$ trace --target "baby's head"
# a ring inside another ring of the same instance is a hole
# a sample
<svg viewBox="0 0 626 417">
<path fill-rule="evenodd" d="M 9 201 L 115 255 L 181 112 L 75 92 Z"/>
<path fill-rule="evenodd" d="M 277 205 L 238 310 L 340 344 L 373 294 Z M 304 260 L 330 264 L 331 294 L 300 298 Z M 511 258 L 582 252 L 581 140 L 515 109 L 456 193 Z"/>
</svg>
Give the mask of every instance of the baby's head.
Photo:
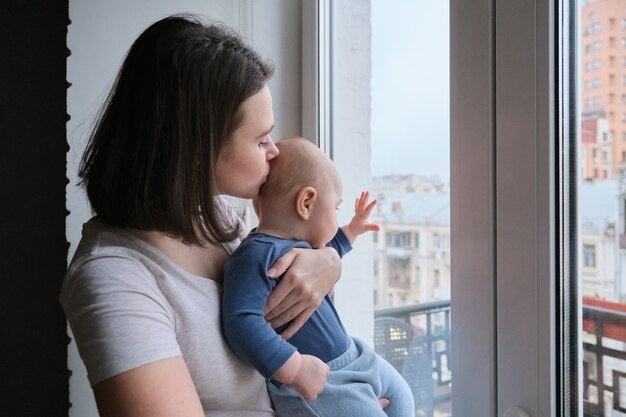
<svg viewBox="0 0 626 417">
<path fill-rule="evenodd" d="M 296 137 L 280 140 L 276 145 L 280 151 L 280 155 L 270 161 L 270 173 L 265 184 L 261 188 L 255 204 L 260 221 L 259 228 L 273 230 L 294 239 L 307 241 L 315 248 L 324 246 L 335 234 L 338 228 L 336 210 L 341 201 L 342 191 L 342 184 L 336 165 L 316 145 L 303 138 Z"/>
</svg>

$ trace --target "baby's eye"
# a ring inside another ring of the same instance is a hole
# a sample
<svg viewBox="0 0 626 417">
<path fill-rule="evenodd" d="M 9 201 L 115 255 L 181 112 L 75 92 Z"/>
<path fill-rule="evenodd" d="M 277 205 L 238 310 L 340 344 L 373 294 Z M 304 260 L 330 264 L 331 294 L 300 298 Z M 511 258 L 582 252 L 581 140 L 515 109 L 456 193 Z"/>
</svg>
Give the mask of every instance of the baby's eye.
<svg viewBox="0 0 626 417">
<path fill-rule="evenodd" d="M 269 145 L 269 141 L 263 141 L 258 144 L 259 148 L 264 149 L 268 147 Z"/>
</svg>

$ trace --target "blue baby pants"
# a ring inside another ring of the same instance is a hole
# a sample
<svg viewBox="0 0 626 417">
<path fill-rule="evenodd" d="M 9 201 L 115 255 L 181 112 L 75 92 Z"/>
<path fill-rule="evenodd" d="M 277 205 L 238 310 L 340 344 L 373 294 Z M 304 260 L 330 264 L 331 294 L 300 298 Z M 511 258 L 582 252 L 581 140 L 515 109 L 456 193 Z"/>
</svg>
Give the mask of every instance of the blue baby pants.
<svg viewBox="0 0 626 417">
<path fill-rule="evenodd" d="M 415 417 L 414 401 L 411 390 L 405 380 L 391 365 L 378 355 L 368 346 L 357 338 L 353 338 L 351 345 L 345 353 L 327 363 L 330 369 L 330 373 L 324 389 L 313 402 L 308 402 L 290 386 L 272 381 L 268 382 L 268 389 L 278 417 Z M 389 398 L 390 404 L 384 411 L 380 407 L 378 398 Z"/>
</svg>

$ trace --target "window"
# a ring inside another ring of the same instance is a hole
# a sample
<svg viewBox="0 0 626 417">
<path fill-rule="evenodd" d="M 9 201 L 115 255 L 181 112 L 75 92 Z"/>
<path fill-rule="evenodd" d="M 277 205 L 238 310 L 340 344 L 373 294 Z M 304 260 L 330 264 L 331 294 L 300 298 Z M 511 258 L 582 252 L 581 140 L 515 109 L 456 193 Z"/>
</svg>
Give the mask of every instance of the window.
<svg viewBox="0 0 626 417">
<path fill-rule="evenodd" d="M 448 347 L 446 340 L 450 335 L 450 263 L 441 253 L 450 229 L 449 94 L 450 87 L 449 6 L 447 1 L 425 3 L 417 0 L 403 0 L 392 4 L 385 0 L 368 0 L 370 17 L 364 22 L 360 11 L 336 5 L 343 2 L 333 2 L 332 32 L 333 40 L 332 57 L 333 135 L 333 157 L 339 168 L 349 172 L 363 184 L 372 184 L 372 194 L 378 200 L 377 219 L 384 231 L 385 246 L 374 245 L 371 257 L 381 260 L 372 288 L 375 293 L 374 313 L 376 317 L 395 315 L 432 339 L 430 346 L 433 359 L 440 357 Z M 449 396 L 453 387 L 449 381 L 438 386 L 437 396 L 443 399 L 427 405 L 438 415 L 450 414 L 452 406 Z M 363 91 L 364 117 L 356 124 L 340 122 L 349 114 L 354 114 L 353 98 L 343 100 L 359 87 Z M 434 319 L 435 310 L 424 309 L 430 302 L 437 302 L 448 314 L 448 319 Z M 361 158 L 372 172 L 354 171 L 355 158 Z M 358 131 L 368 133 L 355 140 L 355 126 L 368 126 Z M 368 57 L 356 67 L 356 52 Z M 430 39 L 417 48 L 414 39 Z M 400 306 L 410 314 L 398 315 L 396 309 Z M 354 22 L 358 22 L 365 32 L 357 33 Z M 345 200 L 352 191 L 347 184 L 344 191 Z M 368 147 L 362 147 L 362 141 L 370 141 L 371 156 Z M 348 270 L 350 260 L 346 257 L 343 270 Z M 426 136 L 413 134 L 419 130 L 430 133 Z M 371 42 L 371 51 L 361 47 Z M 429 65 L 424 65 L 424 56 L 429 56 Z M 355 80 L 354 73 L 363 74 L 362 78 Z M 435 323 L 441 324 L 442 331 L 435 329 Z M 441 371 L 450 372 L 444 363 Z M 430 383 L 439 383 L 431 376 Z M 421 104 L 416 102 L 415 97 L 420 97 Z M 432 325 L 426 326 L 426 317 Z"/>
<path fill-rule="evenodd" d="M 599 96 L 594 96 L 593 98 L 593 102 L 592 107 L 596 108 L 601 107 L 601 97 Z"/>
<path fill-rule="evenodd" d="M 602 64 L 600 60 L 598 59 L 597 59 L 593 61 L 592 64 L 594 70 L 600 70 L 602 68 Z"/>
<path fill-rule="evenodd" d="M 583 244 L 583 267 L 590 268 L 596 268 L 596 246 L 591 244 Z"/>
</svg>

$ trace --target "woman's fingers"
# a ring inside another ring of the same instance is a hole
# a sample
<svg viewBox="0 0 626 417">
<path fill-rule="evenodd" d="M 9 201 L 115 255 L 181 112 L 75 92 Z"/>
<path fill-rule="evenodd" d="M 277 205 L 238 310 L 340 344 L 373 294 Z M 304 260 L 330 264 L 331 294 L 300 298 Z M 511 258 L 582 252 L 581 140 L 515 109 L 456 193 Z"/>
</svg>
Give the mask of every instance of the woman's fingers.
<svg viewBox="0 0 626 417">
<path fill-rule="evenodd" d="M 298 250 L 292 249 L 282 256 L 276 260 L 267 272 L 268 277 L 273 278 L 277 278 L 284 274 L 294 261 L 298 255 Z"/>
<path fill-rule="evenodd" d="M 281 333 L 282 339 L 288 340 L 294 335 L 295 335 L 311 316 L 315 310 L 315 308 L 308 308 L 303 311 L 293 319 L 287 329 Z"/>
<path fill-rule="evenodd" d="M 271 294 L 270 297 L 280 297 L 280 299 L 271 309 L 266 306 L 265 317 L 266 321 L 271 322 L 301 302 L 301 299 L 297 292 L 292 289 L 283 292 L 279 292 L 281 285 L 278 285 Z M 287 285 L 283 285 L 283 287 L 287 287 Z M 292 318 L 295 317 L 296 313 Z"/>
</svg>

